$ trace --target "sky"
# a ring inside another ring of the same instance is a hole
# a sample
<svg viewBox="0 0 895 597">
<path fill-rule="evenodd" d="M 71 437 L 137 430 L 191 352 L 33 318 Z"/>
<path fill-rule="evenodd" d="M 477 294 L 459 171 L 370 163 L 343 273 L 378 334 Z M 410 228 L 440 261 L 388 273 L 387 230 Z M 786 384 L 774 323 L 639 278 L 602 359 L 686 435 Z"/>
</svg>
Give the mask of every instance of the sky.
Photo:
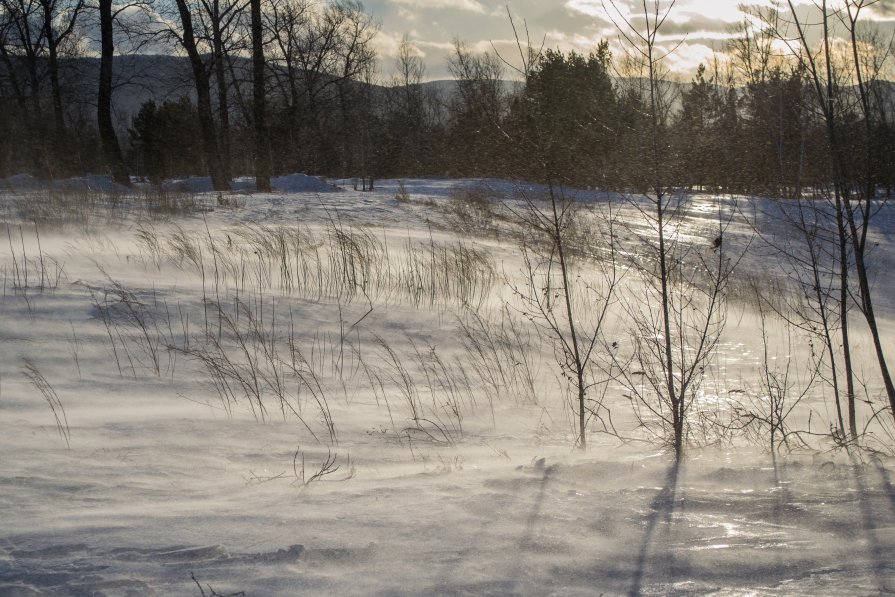
<svg viewBox="0 0 895 597">
<path fill-rule="evenodd" d="M 508 58 L 518 54 L 507 12 L 509 8 L 520 30 L 527 24 L 533 45 L 566 51 L 573 50 L 586 53 L 594 49 L 600 40 L 608 40 L 617 57 L 621 51 L 618 31 L 604 8 L 603 0 L 365 0 L 364 5 L 380 22 L 381 30 L 377 43 L 382 62 L 382 75 L 387 77 L 394 69 L 394 55 L 402 37 L 406 35 L 426 61 L 426 79 L 434 80 L 448 78 L 446 59 L 456 38 L 463 40 L 472 48 L 484 51 L 493 47 Z M 732 27 L 744 19 L 736 0 L 678 0 L 661 31 L 663 45 L 677 48 L 666 60 L 666 67 L 679 78 L 688 81 L 700 63 L 711 63 L 715 55 L 723 52 Z M 879 0 L 862 12 L 862 20 L 891 32 L 895 23 L 895 0 Z M 642 0 L 617 0 L 616 4 L 622 12 L 642 9 Z M 802 10 L 808 10 L 810 3 L 806 0 L 795 0 Z M 752 0 L 752 3 L 767 5 L 772 0 Z"/>
</svg>

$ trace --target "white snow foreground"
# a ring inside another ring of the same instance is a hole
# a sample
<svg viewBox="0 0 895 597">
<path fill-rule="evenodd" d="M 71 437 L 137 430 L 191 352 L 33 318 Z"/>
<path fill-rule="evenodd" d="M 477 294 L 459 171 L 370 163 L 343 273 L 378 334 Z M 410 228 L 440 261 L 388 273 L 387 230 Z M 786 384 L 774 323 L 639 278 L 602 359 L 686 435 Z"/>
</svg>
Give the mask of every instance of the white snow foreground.
<svg viewBox="0 0 895 597">
<path fill-rule="evenodd" d="M 600 594 L 861 595 L 895 591 L 895 487 L 889 458 L 850 460 L 842 452 L 802 452 L 774 460 L 740 439 L 715 448 L 692 448 L 679 468 L 661 448 L 592 431 L 587 453 L 574 450 L 573 417 L 546 338 L 518 322 L 504 278 L 516 275 L 521 261 L 512 237 L 464 229 L 469 213 L 450 207 L 460 189 L 488 184 L 491 193 L 509 196 L 514 185 L 497 181 L 379 181 L 374 193 L 298 191 L 246 195 L 240 208 L 104 217 L 104 207 L 74 223 L 35 226 L 21 202 L 40 200 L 24 192 L 2 195 L 0 362 L 0 595 L 447 595 L 596 595 Z M 749 391 L 759 349 L 754 312 L 739 305 L 720 346 L 716 384 L 707 387 L 706 401 L 722 413 L 721 397 Z M 620 388 L 610 388 L 607 397 L 618 433 L 636 437 L 636 424 Z M 883 219 L 879 249 L 891 258 L 893 227 Z M 796 427 L 824 430 L 829 420 L 795 421 Z M 817 395 L 810 416 L 833 417 Z M 892 304 L 884 304 L 885 324 L 891 330 Z"/>
</svg>

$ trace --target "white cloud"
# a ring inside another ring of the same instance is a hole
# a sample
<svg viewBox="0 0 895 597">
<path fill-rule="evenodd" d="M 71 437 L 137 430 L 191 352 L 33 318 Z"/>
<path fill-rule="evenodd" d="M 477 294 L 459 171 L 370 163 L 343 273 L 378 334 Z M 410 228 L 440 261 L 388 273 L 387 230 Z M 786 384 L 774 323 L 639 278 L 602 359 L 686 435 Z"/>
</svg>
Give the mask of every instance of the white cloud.
<svg viewBox="0 0 895 597">
<path fill-rule="evenodd" d="M 565 7 L 571 10 L 587 16 L 597 17 L 598 16 L 605 16 L 605 12 L 601 0 L 567 0 Z M 624 5 L 619 8 L 625 9 Z"/>
<path fill-rule="evenodd" d="M 546 47 L 573 50 L 579 53 L 586 54 L 596 49 L 597 45 L 603 40 L 610 36 L 598 34 L 590 35 L 579 33 L 572 33 L 570 34 L 556 30 L 546 31 Z"/>
<path fill-rule="evenodd" d="M 404 7 L 399 7 L 397 13 L 399 17 L 407 21 L 413 22 L 417 20 L 417 15 L 413 11 L 408 9 Z"/>
<path fill-rule="evenodd" d="M 740 9 L 741 0 L 680 0 L 672 6 L 670 2 L 660 2 L 659 9 L 660 16 L 671 6 L 666 23 L 684 27 L 689 23 L 697 23 L 701 26 L 708 21 L 716 23 L 718 30 L 729 24 L 740 21 L 743 15 Z M 587 0 L 566 0 L 565 7 L 570 10 L 583 15 L 603 19 L 610 18 L 617 22 L 643 20 L 643 5 L 635 0 Z M 772 0 L 746 0 L 746 4 L 757 6 L 769 6 Z M 648 2 L 647 8 L 652 14 L 653 4 Z M 795 0 L 797 4 L 810 0 Z"/>
<path fill-rule="evenodd" d="M 703 64 L 710 67 L 718 54 L 715 49 L 709 47 L 703 44 L 694 44 L 684 43 L 679 46 L 670 54 L 665 59 L 666 65 L 671 72 L 684 74 L 695 73 L 699 64 Z"/>
<path fill-rule="evenodd" d="M 384 31 L 379 31 L 373 41 L 373 45 L 377 52 L 382 57 L 392 58 L 397 56 L 399 47 L 403 36 Z"/>
<path fill-rule="evenodd" d="M 412 39 L 425 54 L 429 76 L 434 78 L 446 75 L 444 59 L 452 50 L 452 41 L 456 36 L 465 40 L 473 51 L 489 51 L 493 44 L 500 52 L 512 57 L 517 53 L 505 15 L 504 1 L 490 0 L 364 0 L 383 6 L 383 13 L 392 15 L 398 24 L 391 29 L 396 33 L 413 29 Z M 530 26 L 532 43 L 564 51 L 591 52 L 601 40 L 608 40 L 617 63 L 624 58 L 623 39 L 615 25 L 629 21 L 636 27 L 643 27 L 643 0 L 511 0 L 511 8 L 517 27 Z M 740 4 L 767 8 L 777 0 L 676 0 L 659 33 L 658 44 L 666 50 L 681 44 L 665 62 L 668 68 L 687 81 L 699 63 L 713 61 L 715 52 L 723 54 L 737 24 L 748 18 L 740 10 Z M 860 14 L 865 23 L 878 24 L 884 32 L 891 32 L 895 11 L 895 0 L 879 0 Z M 814 23 L 811 0 L 792 0 L 802 16 Z M 660 12 L 671 4 L 671 0 L 659 0 Z M 836 5 L 844 0 L 828 0 L 828 6 Z M 652 8 L 655 0 L 647 0 L 647 9 Z M 394 39 L 386 45 L 395 48 Z"/>
<path fill-rule="evenodd" d="M 684 23 L 695 21 L 703 23 L 708 19 L 717 23 L 719 30 L 727 24 L 739 22 L 743 19 L 743 14 L 739 7 L 740 2 L 692 0 L 681 5 L 678 10 L 672 10 L 668 18 L 673 22 Z M 763 4 L 754 2 L 749 4 Z"/>
<path fill-rule="evenodd" d="M 453 51 L 455 45 L 451 42 L 442 42 L 414 40 L 414 45 L 426 55 L 425 49 L 427 48 L 431 50 L 441 52 L 446 55 Z"/>
<path fill-rule="evenodd" d="M 389 0 L 393 4 L 412 7 L 416 9 L 431 9 L 460 10 L 478 13 L 479 14 L 487 14 L 488 12 L 484 6 L 476 0 Z"/>
</svg>

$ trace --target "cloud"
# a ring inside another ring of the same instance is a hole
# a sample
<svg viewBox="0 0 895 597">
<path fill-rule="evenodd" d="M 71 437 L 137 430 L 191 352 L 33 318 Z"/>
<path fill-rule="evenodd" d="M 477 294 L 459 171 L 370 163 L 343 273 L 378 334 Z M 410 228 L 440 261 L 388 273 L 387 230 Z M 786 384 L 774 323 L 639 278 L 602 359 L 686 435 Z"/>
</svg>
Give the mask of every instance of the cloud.
<svg viewBox="0 0 895 597">
<path fill-rule="evenodd" d="M 869 5 L 866 10 L 870 13 L 868 17 L 872 19 L 895 20 L 895 0 L 880 0 L 879 2 Z"/>
<path fill-rule="evenodd" d="M 416 9 L 460 10 L 472 12 L 480 14 L 488 14 L 489 12 L 481 3 L 476 0 L 389 0 L 393 4 L 412 7 Z"/>
<path fill-rule="evenodd" d="M 380 57 L 390 60 L 398 56 L 400 46 L 405 36 L 388 32 L 380 31 L 374 39 L 374 45 Z M 445 42 L 429 42 L 419 40 L 417 31 L 411 31 L 406 34 L 411 50 L 413 54 L 422 58 L 427 58 L 429 54 L 427 53 L 426 49 L 437 51 L 439 55 L 452 50 L 453 44 Z"/>
<path fill-rule="evenodd" d="M 373 41 L 373 45 L 380 57 L 394 58 L 398 53 L 398 49 L 404 36 L 389 32 L 380 30 Z"/>
<path fill-rule="evenodd" d="M 720 29 L 731 23 L 742 21 L 742 13 L 737 3 L 729 2 L 701 2 L 697 3 L 692 1 L 681 5 L 679 10 L 673 10 L 669 15 L 668 22 L 682 24 L 701 24 L 710 23 L 714 24 L 714 29 Z"/>
<path fill-rule="evenodd" d="M 409 22 L 413 22 L 417 20 L 417 14 L 413 12 L 413 11 L 403 7 L 399 7 L 397 13 L 399 17 Z"/>
<path fill-rule="evenodd" d="M 666 57 L 665 62 L 670 71 L 674 73 L 688 74 L 696 71 L 700 63 L 710 67 L 714 59 L 719 56 L 715 49 L 704 44 L 698 43 L 684 43 L 679 46 L 670 54 Z"/>
<path fill-rule="evenodd" d="M 586 54 L 596 49 L 598 44 L 609 36 L 597 34 L 590 35 L 583 33 L 568 33 L 557 30 L 551 30 L 546 33 L 546 47 L 551 48 L 559 48 L 573 50 L 579 53 Z"/>
<path fill-rule="evenodd" d="M 444 60 L 452 49 L 452 39 L 464 39 L 473 51 L 489 51 L 493 46 L 509 57 L 518 55 L 506 15 L 505 0 L 364 0 L 383 21 L 383 30 L 390 30 L 394 37 L 383 41 L 383 56 L 389 56 L 400 33 L 410 30 L 418 48 L 424 52 L 429 76 L 433 78 L 445 76 Z M 643 26 L 643 0 L 510 0 L 510 10 L 523 43 L 527 38 L 535 46 L 582 53 L 591 52 L 601 40 L 608 40 L 616 60 L 622 61 L 624 41 L 615 25 L 623 25 L 626 18 L 635 26 Z M 690 78 L 699 62 L 711 62 L 716 52 L 723 56 L 727 40 L 734 36 L 735 27 L 747 17 L 740 11 L 740 4 L 768 8 L 775 0 L 676 0 L 656 39 L 663 50 L 678 48 L 666 61 L 666 65 L 685 80 Z M 895 14 L 895 0 L 878 0 L 861 12 L 861 20 L 866 24 L 879 26 L 884 36 L 892 31 Z M 792 0 L 802 18 L 811 23 L 817 22 L 813 0 Z M 812 27 L 808 41 L 814 43 L 817 27 Z M 660 0 L 660 10 L 670 5 L 672 0 Z M 828 0 L 829 6 L 835 6 L 845 0 Z M 654 7 L 653 0 L 647 0 L 647 8 Z M 840 27 L 834 32 L 841 35 Z"/>
<path fill-rule="evenodd" d="M 659 12 L 660 18 L 668 11 L 662 29 L 666 34 L 670 30 L 681 34 L 696 31 L 724 31 L 730 24 L 740 22 L 743 17 L 738 0 L 680 0 L 672 6 L 669 2 L 660 3 Z M 612 22 L 621 25 L 629 21 L 636 26 L 642 25 L 644 21 L 644 5 L 636 0 L 566 0 L 565 7 L 569 10 L 578 14 L 594 18 L 602 22 Z M 769 5 L 770 0 L 746 0 L 749 5 L 764 6 Z M 650 12 L 652 21 L 654 6 L 650 2 L 646 7 Z"/>
<path fill-rule="evenodd" d="M 605 12 L 601 0 L 568 0 L 565 4 L 566 7 L 571 10 L 587 16 L 598 17 L 605 17 Z"/>
</svg>

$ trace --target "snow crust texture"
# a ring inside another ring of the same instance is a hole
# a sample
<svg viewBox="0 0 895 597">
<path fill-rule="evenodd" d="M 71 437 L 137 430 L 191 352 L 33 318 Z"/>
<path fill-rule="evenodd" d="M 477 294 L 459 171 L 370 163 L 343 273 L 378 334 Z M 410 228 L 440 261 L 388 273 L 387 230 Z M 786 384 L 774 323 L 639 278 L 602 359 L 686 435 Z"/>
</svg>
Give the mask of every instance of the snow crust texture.
<svg viewBox="0 0 895 597">
<path fill-rule="evenodd" d="M 600 433 L 594 421 L 588 452 L 577 451 L 567 392 L 548 341 L 511 307 L 507 279 L 517 275 L 522 262 L 505 208 L 520 185 L 503 181 L 377 180 L 374 192 L 354 191 L 352 181 L 328 182 L 298 174 L 275 179 L 273 194 L 248 193 L 250 182 L 220 199 L 201 178 L 174 183 L 166 202 L 197 192 L 199 202 L 165 203 L 166 210 L 129 208 L 102 179 L 86 178 L 57 188 L 105 192 L 81 218 L 35 222 L 32 202 L 45 199 L 46 184 L 23 175 L 0 182 L 0 230 L 0 423 L 0 597 L 226 595 L 874 595 L 895 592 L 895 481 L 889 456 L 831 450 L 823 444 L 770 456 L 759 443 L 709 438 L 678 463 L 661 443 L 631 440 L 639 431 L 622 388 L 610 384 L 605 400 L 620 434 Z M 759 395 L 752 380 L 761 355 L 755 313 L 747 304 L 734 303 L 712 377 L 700 398 L 716 417 L 730 414 L 730 401 Z M 712 197 L 694 199 L 687 242 L 711 244 L 704 224 L 717 214 Z M 806 397 L 800 428 L 827 432 L 833 415 L 820 394 Z M 883 265 L 894 256 L 892 216 L 885 210 L 872 234 Z M 883 326 L 892 330 L 892 279 L 879 278 Z M 766 276 L 767 254 L 745 256 L 744 266 Z M 725 243 L 746 242 L 750 231 L 744 226 L 726 232 Z M 608 200 L 594 191 L 580 195 L 586 204 Z M 620 322 L 612 331 L 623 348 L 627 333 Z M 497 206 L 484 219 L 481 193 Z M 780 222 L 768 216 L 762 230 L 772 234 Z M 798 345 L 788 350 L 803 358 L 811 348 Z"/>
</svg>

